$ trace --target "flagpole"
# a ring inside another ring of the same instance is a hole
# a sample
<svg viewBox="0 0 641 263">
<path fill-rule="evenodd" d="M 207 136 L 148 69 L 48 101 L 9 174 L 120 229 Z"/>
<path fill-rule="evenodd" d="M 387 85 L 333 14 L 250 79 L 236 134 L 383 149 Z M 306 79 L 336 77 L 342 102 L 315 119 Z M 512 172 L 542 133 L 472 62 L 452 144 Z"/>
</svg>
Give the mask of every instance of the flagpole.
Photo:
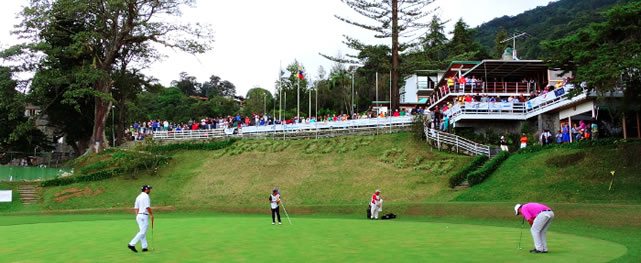
<svg viewBox="0 0 641 263">
<path fill-rule="evenodd" d="M 282 62 L 279 62 L 279 71 L 278 75 L 279 101 L 279 121 L 283 122 L 282 121 L 282 79 L 281 81 L 282 73 Z"/>
<path fill-rule="evenodd" d="M 300 78 L 297 74 L 297 121 L 300 122 Z M 300 68 L 298 73 L 299 75 L 300 73 Z"/>
</svg>

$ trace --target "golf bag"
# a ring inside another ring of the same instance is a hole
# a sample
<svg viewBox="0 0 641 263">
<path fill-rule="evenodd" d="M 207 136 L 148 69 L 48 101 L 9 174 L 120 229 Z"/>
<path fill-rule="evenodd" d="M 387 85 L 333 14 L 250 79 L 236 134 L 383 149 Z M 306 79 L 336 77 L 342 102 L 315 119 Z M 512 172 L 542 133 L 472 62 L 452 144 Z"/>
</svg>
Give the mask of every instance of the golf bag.
<svg viewBox="0 0 641 263">
<path fill-rule="evenodd" d="M 368 205 L 366 213 L 367 217 L 365 218 L 370 219 L 371 217 L 371 205 L 372 204 Z"/>
<path fill-rule="evenodd" d="M 391 219 L 395 219 L 397 217 L 396 215 L 392 213 L 389 213 L 384 215 L 380 218 L 383 220 Z"/>
</svg>

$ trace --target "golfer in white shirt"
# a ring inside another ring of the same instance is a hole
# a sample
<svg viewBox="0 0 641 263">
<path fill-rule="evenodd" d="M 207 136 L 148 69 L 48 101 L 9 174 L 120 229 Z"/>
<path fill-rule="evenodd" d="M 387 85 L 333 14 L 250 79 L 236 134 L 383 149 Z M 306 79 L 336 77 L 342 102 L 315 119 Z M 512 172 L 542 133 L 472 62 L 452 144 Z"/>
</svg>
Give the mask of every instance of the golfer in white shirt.
<svg viewBox="0 0 641 263">
<path fill-rule="evenodd" d="M 148 251 L 148 244 L 146 238 L 146 234 L 150 218 L 153 229 L 153 221 L 154 219 L 151 207 L 150 206 L 150 199 L 149 194 L 152 188 L 152 187 L 148 185 L 144 185 L 141 190 L 143 191 L 138 195 L 135 201 L 135 205 L 134 206 L 136 214 L 136 220 L 139 227 L 139 231 L 131 241 L 128 245 L 128 248 L 134 252 L 138 252 L 135 246 L 140 240 L 141 244 L 142 250 L 144 252 Z"/>
</svg>

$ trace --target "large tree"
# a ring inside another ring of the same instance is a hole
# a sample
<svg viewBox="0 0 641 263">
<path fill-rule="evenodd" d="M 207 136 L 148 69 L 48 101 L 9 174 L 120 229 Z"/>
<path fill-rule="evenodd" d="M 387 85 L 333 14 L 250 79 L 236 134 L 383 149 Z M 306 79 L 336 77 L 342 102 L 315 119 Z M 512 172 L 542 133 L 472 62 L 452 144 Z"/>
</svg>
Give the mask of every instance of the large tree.
<svg viewBox="0 0 641 263">
<path fill-rule="evenodd" d="M 249 90 L 245 98 L 244 104 L 244 108 L 245 114 L 255 114 L 266 113 L 272 108 L 273 98 L 271 93 L 267 90 L 259 87 L 256 87 Z"/>
<path fill-rule="evenodd" d="M 578 82 L 585 82 L 589 88 L 595 90 L 600 94 L 615 90 L 621 90 L 625 93 L 623 107 L 616 111 L 619 115 L 630 109 L 638 110 L 639 103 L 641 96 L 641 2 L 635 2 L 615 6 L 605 13 L 605 22 L 594 23 L 576 33 L 555 41 L 548 41 L 543 43 L 548 53 L 546 58 L 552 66 L 562 68 L 575 73 L 575 77 Z M 610 113 L 615 109 L 611 106 Z"/>
<path fill-rule="evenodd" d="M 201 95 L 205 97 L 219 96 L 226 97 L 232 97 L 236 95 L 236 88 L 234 84 L 227 80 L 223 80 L 219 77 L 215 75 L 211 75 L 208 81 L 202 83 L 201 91 Z"/>
<path fill-rule="evenodd" d="M 34 50 L 42 52 L 46 55 L 51 49 L 59 48 L 72 50 L 89 55 L 92 83 L 84 88 L 92 95 L 94 102 L 93 125 L 90 143 L 98 151 L 102 150 L 107 144 L 105 136 L 105 124 L 113 102 L 112 91 L 114 83 L 114 72 L 121 59 L 128 56 L 147 58 L 156 51 L 149 43 L 156 43 L 191 53 L 202 53 L 210 49 L 211 34 L 207 27 L 172 23 L 168 17 L 179 17 L 181 7 L 193 5 L 193 0 L 96 0 L 92 1 L 78 0 L 31 0 L 30 4 L 23 10 L 19 33 L 22 37 L 32 40 L 35 45 L 30 45 Z M 78 32 L 72 30 L 73 36 L 67 46 L 52 46 L 40 33 L 60 25 L 51 21 L 57 17 L 73 18 L 74 25 L 81 25 L 82 30 Z"/>
<path fill-rule="evenodd" d="M 406 48 L 415 44 L 409 42 L 401 43 L 401 40 L 411 38 L 420 30 L 424 30 L 429 25 L 423 21 L 433 10 L 426 10 L 427 6 L 434 2 L 432 0 L 340 0 L 359 14 L 373 21 L 375 24 L 364 23 L 344 17 L 336 15 L 338 19 L 349 24 L 375 32 L 375 38 L 391 38 L 391 55 L 392 107 L 397 109 L 399 101 L 400 57 L 400 53 Z M 353 42 L 354 40 L 346 36 L 347 42 Z"/>
</svg>

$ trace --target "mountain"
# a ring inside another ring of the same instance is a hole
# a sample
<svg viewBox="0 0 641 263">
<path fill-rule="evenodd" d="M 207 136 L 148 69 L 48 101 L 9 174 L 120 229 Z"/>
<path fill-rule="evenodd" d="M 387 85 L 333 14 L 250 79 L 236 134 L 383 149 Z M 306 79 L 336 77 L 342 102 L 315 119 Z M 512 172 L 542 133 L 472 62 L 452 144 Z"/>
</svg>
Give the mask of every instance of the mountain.
<svg viewBox="0 0 641 263">
<path fill-rule="evenodd" d="M 537 59 L 541 58 L 543 51 L 540 44 L 541 41 L 561 38 L 582 28 L 593 22 L 598 22 L 603 20 L 601 13 L 614 5 L 632 2 L 636 0 L 562 0 L 524 12 L 515 16 L 505 16 L 494 19 L 479 26 L 475 29 L 476 33 L 475 38 L 478 41 L 488 50 L 495 50 L 495 37 L 500 28 L 505 28 L 510 35 L 522 32 L 527 32 L 530 36 L 524 39 L 518 39 L 516 44 L 520 59 Z"/>
</svg>

